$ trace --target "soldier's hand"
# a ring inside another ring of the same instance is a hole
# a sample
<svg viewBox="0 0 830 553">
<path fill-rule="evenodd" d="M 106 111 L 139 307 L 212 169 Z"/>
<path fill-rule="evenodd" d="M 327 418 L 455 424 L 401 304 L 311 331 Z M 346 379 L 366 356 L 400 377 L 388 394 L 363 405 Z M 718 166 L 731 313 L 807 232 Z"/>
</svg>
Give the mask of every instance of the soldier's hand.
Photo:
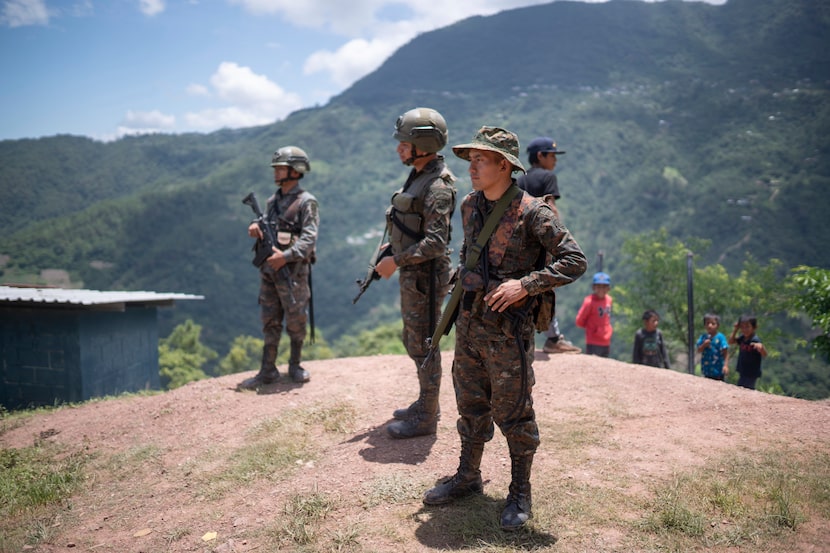
<svg viewBox="0 0 830 553">
<path fill-rule="evenodd" d="M 263 235 L 262 231 L 257 223 L 251 223 L 248 228 L 248 232 L 249 236 L 259 239 L 263 239 Z"/>
<path fill-rule="evenodd" d="M 502 312 L 510 306 L 528 295 L 526 290 L 523 287 L 520 280 L 512 279 L 503 282 L 495 289 L 486 295 L 484 299 L 493 311 Z"/>
<path fill-rule="evenodd" d="M 397 268 L 397 265 L 394 260 L 393 256 L 387 256 L 377 263 L 375 270 L 379 275 L 385 279 L 389 279 L 394 273 Z"/>
<path fill-rule="evenodd" d="M 286 263 L 285 256 L 284 258 L 283 252 L 273 247 L 274 252 L 266 261 L 273 270 L 277 271 L 283 267 Z"/>
</svg>

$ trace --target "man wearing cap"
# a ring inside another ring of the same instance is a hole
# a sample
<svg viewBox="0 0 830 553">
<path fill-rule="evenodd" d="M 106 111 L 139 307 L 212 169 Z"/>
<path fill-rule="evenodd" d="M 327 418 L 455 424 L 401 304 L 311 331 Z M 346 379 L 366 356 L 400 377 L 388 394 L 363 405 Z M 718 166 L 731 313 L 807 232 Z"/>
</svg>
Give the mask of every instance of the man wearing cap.
<svg viewBox="0 0 830 553">
<path fill-rule="evenodd" d="M 553 172 L 557 162 L 557 156 L 567 152 L 558 150 L 556 143 L 551 137 L 536 137 L 530 142 L 526 149 L 531 167 L 525 175 L 520 175 L 517 181 L 518 187 L 534 196 L 542 198 L 550 205 L 557 217 L 561 218 L 555 203 L 560 197 L 557 175 Z M 544 353 L 580 353 L 581 349 L 570 342 L 560 333 L 557 319 L 555 313 L 545 334 L 546 338 L 543 348 Z"/>
<path fill-rule="evenodd" d="M 457 427 L 461 442 L 459 466 L 455 475 L 426 492 L 423 501 L 426 505 L 440 505 L 484 490 L 480 468 L 484 444 L 494 436 L 494 422 L 506 438 L 511 458 L 511 480 L 508 496 L 500 518 L 500 526 L 506 530 L 519 529 L 531 516 L 530 476 L 532 460 L 539 443 L 539 434 L 533 407 L 532 390 L 535 380 L 532 366 L 534 321 L 531 316 L 537 295 L 554 288 L 572 283 L 586 271 L 587 263 L 584 253 L 549 205 L 517 188 L 511 173 L 524 170 L 518 158 L 519 144 L 516 134 L 500 128 L 484 126 L 480 129 L 471 142 L 453 147 L 456 156 L 468 160 L 473 191 L 465 197 L 461 205 L 464 239 L 460 255 L 461 267 L 459 284 L 464 290 L 457 317 L 453 379 L 459 416 Z M 466 267 L 468 255 L 475 259 L 475 247 L 489 214 L 503 206 L 507 207 L 471 268 Z M 548 264 L 537 270 L 537 260 L 547 255 Z"/>
</svg>

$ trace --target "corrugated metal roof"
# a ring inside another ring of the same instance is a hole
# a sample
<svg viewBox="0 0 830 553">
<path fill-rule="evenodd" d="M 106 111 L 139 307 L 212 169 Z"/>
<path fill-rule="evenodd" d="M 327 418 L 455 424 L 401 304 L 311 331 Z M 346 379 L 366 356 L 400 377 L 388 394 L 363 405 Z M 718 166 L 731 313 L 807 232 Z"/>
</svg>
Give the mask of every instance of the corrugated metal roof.
<svg viewBox="0 0 830 553">
<path fill-rule="evenodd" d="M 44 288 L 5 286 L 0 286 L 0 305 L 35 306 L 44 306 L 48 304 L 56 306 L 83 306 L 98 307 L 110 309 L 123 309 L 128 304 L 172 305 L 175 300 L 202 300 L 205 296 L 180 293 L 162 293 L 146 291 L 101 291 L 81 289 Z"/>
</svg>

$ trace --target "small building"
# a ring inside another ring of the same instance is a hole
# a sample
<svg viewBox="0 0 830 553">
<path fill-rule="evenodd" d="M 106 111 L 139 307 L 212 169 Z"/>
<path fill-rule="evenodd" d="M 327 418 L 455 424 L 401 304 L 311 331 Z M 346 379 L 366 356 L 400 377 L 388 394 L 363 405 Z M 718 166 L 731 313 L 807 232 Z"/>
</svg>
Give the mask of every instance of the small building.
<svg viewBox="0 0 830 553">
<path fill-rule="evenodd" d="M 160 388 L 158 353 L 158 307 L 172 306 L 176 300 L 202 300 L 203 296 L 175 293 L 162 293 L 139 291 L 98 291 L 94 290 L 0 286 L 0 405 L 9 410 L 82 401 L 95 397 Z"/>
</svg>

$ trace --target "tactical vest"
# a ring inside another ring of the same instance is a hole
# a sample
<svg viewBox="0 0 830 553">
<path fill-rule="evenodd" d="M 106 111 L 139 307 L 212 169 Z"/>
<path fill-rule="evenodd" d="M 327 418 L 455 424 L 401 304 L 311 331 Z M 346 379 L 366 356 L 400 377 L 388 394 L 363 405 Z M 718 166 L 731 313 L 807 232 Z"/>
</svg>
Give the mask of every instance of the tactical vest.
<svg viewBox="0 0 830 553">
<path fill-rule="evenodd" d="M 451 186 L 455 180 L 454 176 L 444 164 L 436 160 L 426 166 L 422 173 L 415 175 L 414 170 L 406 184 L 392 196 L 391 205 L 387 210 L 386 214 L 389 239 L 393 252 L 400 253 L 424 238 L 423 217 L 425 198 L 431 184 L 436 178 L 440 178 L 452 189 L 453 199 L 453 210 L 455 205 L 455 189 Z"/>
<path fill-rule="evenodd" d="M 277 248 L 283 251 L 289 249 L 294 243 L 299 235 L 302 231 L 302 226 L 299 215 L 300 209 L 305 201 L 311 198 L 311 193 L 301 189 L 295 198 L 283 214 L 279 212 L 279 203 L 274 195 L 273 201 L 269 202 L 267 220 L 268 224 L 274 229 L 277 240 Z"/>
</svg>

